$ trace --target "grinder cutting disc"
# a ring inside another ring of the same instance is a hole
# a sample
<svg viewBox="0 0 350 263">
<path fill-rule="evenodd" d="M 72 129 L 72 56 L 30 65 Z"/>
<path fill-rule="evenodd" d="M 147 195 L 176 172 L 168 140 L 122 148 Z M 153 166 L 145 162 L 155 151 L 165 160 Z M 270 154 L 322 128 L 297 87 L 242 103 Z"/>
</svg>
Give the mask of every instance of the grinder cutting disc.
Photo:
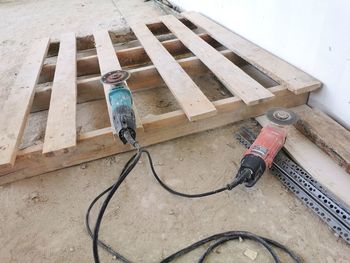
<svg viewBox="0 0 350 263">
<path fill-rule="evenodd" d="M 115 70 L 117 71 L 112 71 L 105 74 L 101 77 L 101 82 L 107 84 L 111 85 L 115 85 L 125 81 L 130 77 L 130 73 L 128 71 L 122 70 Z"/>
<path fill-rule="evenodd" d="M 267 111 L 266 116 L 270 121 L 276 124 L 281 125 L 291 125 L 297 122 L 298 118 L 298 115 L 292 111 L 288 109 L 282 108 L 271 108 L 271 109 Z"/>
</svg>

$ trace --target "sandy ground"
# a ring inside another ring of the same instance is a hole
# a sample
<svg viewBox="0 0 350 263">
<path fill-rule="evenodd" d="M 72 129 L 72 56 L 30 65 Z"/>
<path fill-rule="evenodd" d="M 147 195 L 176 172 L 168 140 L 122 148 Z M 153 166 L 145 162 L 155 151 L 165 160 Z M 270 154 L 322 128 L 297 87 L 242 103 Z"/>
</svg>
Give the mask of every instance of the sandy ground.
<svg viewBox="0 0 350 263">
<path fill-rule="evenodd" d="M 349 263 L 350 247 L 332 233 L 326 225 L 281 185 L 279 181 L 267 173 L 252 190 L 240 187 L 233 191 L 198 200 L 190 200 L 173 196 L 163 190 L 152 177 L 148 165 L 143 159 L 112 201 L 103 222 L 101 237 L 135 262 L 156 262 L 167 255 L 201 238 L 219 232 L 233 230 L 246 230 L 275 239 L 292 248 L 307 262 L 326 263 Z M 0 262 L 92 262 L 91 242 L 84 229 L 84 218 L 86 209 L 93 197 L 113 182 L 131 153 L 125 153 L 39 176 L 0 187 Z M 6 96 L 8 88 L 13 82 L 31 40 L 49 35 L 54 38 L 67 31 L 73 31 L 80 35 L 90 34 L 96 27 L 122 31 L 130 21 L 139 21 L 164 13 L 154 3 L 135 0 L 103 1 L 48 1 L 0 1 L 0 34 L 1 74 L 0 79 L 2 99 Z M 150 147 L 158 172 L 167 183 L 179 190 L 186 192 L 200 192 L 223 186 L 232 178 L 245 149 L 235 141 L 233 134 L 243 125 L 253 125 L 248 121 L 166 142 Z M 257 251 L 258 255 L 254 262 L 268 263 L 273 261 L 259 246 L 246 241 L 224 245 L 209 258 L 209 262 L 253 262 L 242 254 L 248 248 Z M 195 262 L 202 249 L 183 257 L 179 262 Z M 177 106 L 166 101 L 166 95 L 148 104 Z M 102 262 L 116 262 L 111 256 L 100 251 Z M 286 257 L 283 262 L 288 262 Z"/>
</svg>

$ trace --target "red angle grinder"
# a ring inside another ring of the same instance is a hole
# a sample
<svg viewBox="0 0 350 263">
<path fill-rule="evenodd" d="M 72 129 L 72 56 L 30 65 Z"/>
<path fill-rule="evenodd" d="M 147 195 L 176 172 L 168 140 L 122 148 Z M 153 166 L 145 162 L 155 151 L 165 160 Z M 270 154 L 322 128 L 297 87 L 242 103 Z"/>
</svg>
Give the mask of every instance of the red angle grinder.
<svg viewBox="0 0 350 263">
<path fill-rule="evenodd" d="M 239 169 L 235 179 L 236 182 L 245 183 L 245 187 L 252 187 L 260 178 L 266 169 L 271 167 L 274 158 L 284 145 L 287 134 L 287 130 L 286 126 L 294 124 L 298 120 L 298 116 L 293 111 L 282 108 L 273 108 L 267 111 L 266 115 L 270 122 L 264 127 L 262 129 L 255 141 L 245 153 L 241 161 Z"/>
</svg>

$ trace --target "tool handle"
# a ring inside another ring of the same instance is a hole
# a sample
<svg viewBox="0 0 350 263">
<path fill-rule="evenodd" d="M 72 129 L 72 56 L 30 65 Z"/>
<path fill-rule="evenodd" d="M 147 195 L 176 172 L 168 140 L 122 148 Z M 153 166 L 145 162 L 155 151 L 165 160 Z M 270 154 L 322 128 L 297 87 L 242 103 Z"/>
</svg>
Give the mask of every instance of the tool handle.
<svg viewBox="0 0 350 263">
<path fill-rule="evenodd" d="M 263 128 L 257 138 L 251 146 L 245 153 L 245 155 L 254 155 L 259 157 L 263 159 L 266 165 L 266 167 L 270 168 L 272 164 L 273 160 L 277 154 L 283 146 L 286 138 L 287 132 L 286 127 L 276 125 L 272 123 L 270 123 Z"/>
</svg>

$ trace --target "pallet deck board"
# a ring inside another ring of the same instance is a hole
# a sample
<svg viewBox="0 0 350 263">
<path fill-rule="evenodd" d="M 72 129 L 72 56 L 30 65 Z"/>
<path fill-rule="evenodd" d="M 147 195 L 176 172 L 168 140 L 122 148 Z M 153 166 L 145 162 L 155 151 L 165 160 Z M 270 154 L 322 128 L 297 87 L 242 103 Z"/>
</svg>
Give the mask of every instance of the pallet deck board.
<svg viewBox="0 0 350 263">
<path fill-rule="evenodd" d="M 53 84 L 47 123 L 43 148 L 43 154 L 65 150 L 76 146 L 77 133 L 76 128 L 76 106 L 77 100 L 76 77 L 76 38 L 74 33 L 66 33 L 61 36 L 57 64 Z"/>
<path fill-rule="evenodd" d="M 13 165 L 15 161 L 19 143 L 22 137 L 27 119 L 34 96 L 34 89 L 40 74 L 43 62 L 48 50 L 50 38 L 45 38 L 36 41 L 33 43 L 26 59 L 22 66 L 8 97 L 3 106 L 3 110 L 0 118 L 1 122 L 0 135 L 0 166 L 6 166 Z"/>
<path fill-rule="evenodd" d="M 94 33 L 94 37 L 96 45 L 97 54 L 100 68 L 101 76 L 111 71 L 118 70 L 122 69 L 116 54 L 111 40 L 108 31 L 104 30 L 105 31 L 98 31 Z M 110 104 L 108 100 L 108 96 L 111 86 L 106 84 L 103 84 L 106 102 L 110 119 L 111 126 L 113 127 L 113 118 Z M 136 120 L 136 127 L 142 130 L 142 123 L 135 105 L 133 105 L 133 108 Z M 113 129 L 113 130 L 115 134 L 115 130 Z"/>
<path fill-rule="evenodd" d="M 243 102 L 237 98 L 230 98 L 213 103 L 220 109 L 216 116 L 190 123 L 182 110 L 176 111 L 152 118 L 141 119 L 145 126 L 144 132 L 138 133 L 138 140 L 142 146 L 147 146 L 184 136 L 215 128 L 246 119 L 264 114 L 269 108 L 283 105 L 287 107 L 292 107 L 305 104 L 307 100 L 308 93 L 296 95 L 279 86 L 276 90 L 276 100 L 271 100 L 252 106 L 248 110 Z M 64 155 L 59 155 L 48 158 L 43 158 L 41 152 L 42 145 L 35 145 L 31 147 L 20 151 L 17 161 L 17 165 L 14 168 L 0 171 L 0 185 L 30 177 L 50 171 L 60 169 L 92 160 L 123 152 L 132 151 L 131 147 L 127 145 L 123 145 L 120 141 L 113 138 L 112 132 L 110 127 L 101 129 L 85 133 L 80 135 L 78 141 L 78 147 Z M 31 169 L 25 169 L 25 167 L 31 167 Z"/>
<path fill-rule="evenodd" d="M 253 79 L 248 76 L 247 74 L 204 41 L 182 23 L 173 16 L 172 15 L 169 15 L 161 17 L 162 22 L 183 42 L 185 46 L 195 54 L 217 77 L 226 87 L 230 92 L 239 97 L 248 105 L 253 105 L 272 98 L 274 95 Z"/>
<path fill-rule="evenodd" d="M 157 71 L 156 67 L 153 64 L 148 66 L 141 66 L 137 68 L 128 70 L 131 75 L 128 81 L 128 85 L 132 91 L 137 91 L 162 85 L 164 82 L 162 78 Z M 104 98 L 103 86 L 100 80 L 100 76 L 93 75 L 82 79 L 78 78 L 77 83 L 78 95 L 78 103 L 83 103 L 91 100 L 102 99 Z M 195 77 L 209 71 L 196 56 L 191 57 L 178 59 L 177 61 L 184 70 L 190 75 Z M 33 104 L 32 112 L 35 112 L 45 110 L 49 108 L 49 103 L 52 85 L 43 85 L 36 89 L 35 98 Z M 224 50 L 219 52 L 232 61 L 237 57 L 229 50 Z"/>
<path fill-rule="evenodd" d="M 200 14 L 195 12 L 183 12 L 182 15 L 196 25 L 203 28 L 216 40 L 243 58 L 276 81 L 287 86 L 287 88 L 296 94 L 313 91 L 319 88 L 321 84 L 319 81 L 308 74 L 302 71 L 276 56 L 229 30 Z"/>
<path fill-rule="evenodd" d="M 117 50 L 111 39 L 108 31 L 95 32 L 95 49 L 76 53 L 77 59 L 73 59 L 74 48 L 68 48 L 62 38 L 58 58 L 45 58 L 48 49 L 49 39 L 39 41 L 33 48 L 17 79 L 1 115 L 0 155 L 0 185 L 88 161 L 122 152 L 133 150 L 129 145 L 124 145 L 117 139 L 109 117 L 111 112 L 94 112 L 91 117 L 88 113 L 95 110 L 106 111 L 106 107 L 96 107 L 96 105 L 109 105 L 107 93 L 110 87 L 104 87 L 100 81 L 101 75 L 112 70 L 127 69 L 131 75 L 127 83 L 137 99 L 137 105 L 142 111 L 142 118 L 137 113 L 137 139 L 142 147 L 214 128 L 263 114 L 271 107 L 292 107 L 305 104 L 308 98 L 309 82 L 300 71 L 291 70 L 290 76 L 294 75 L 301 87 L 297 92 L 284 82 L 275 81 L 285 77 L 268 74 L 269 70 L 262 69 L 263 63 L 254 62 L 255 57 L 241 57 L 241 53 L 226 48 L 213 34 L 210 27 L 192 32 L 193 26 L 184 19 L 184 24 L 172 17 L 168 19 L 163 17 L 156 20 L 165 22 L 166 26 L 160 22 L 150 25 L 143 24 L 134 30 L 141 43 L 140 46 L 134 46 L 136 42 L 131 43 L 131 48 L 120 45 Z M 37 140 L 32 145 L 26 144 L 24 149 L 18 149 L 20 143 L 26 141 L 28 137 L 22 138 L 28 113 L 32 111 L 33 119 L 46 115 L 36 111 L 49 110 L 45 141 Z M 156 90 L 148 89 L 159 87 L 160 94 L 167 94 L 166 88 L 173 92 L 176 98 L 170 100 L 176 104 L 168 110 L 157 110 L 153 113 L 152 108 L 157 106 L 144 103 L 139 99 L 149 99 L 156 102 L 158 98 L 148 97 L 158 95 Z M 244 91 L 256 87 L 257 83 L 272 96 L 267 100 L 256 100 L 257 93 L 252 94 L 252 99 L 241 94 L 229 97 L 229 92 L 222 86 L 234 85 L 236 90 Z M 192 41 L 196 43 L 215 59 L 221 57 L 214 63 L 204 56 L 202 50 L 191 53 L 194 49 L 188 42 Z M 68 140 L 56 137 L 55 146 L 47 151 L 48 139 L 51 133 L 54 137 L 67 132 Z M 155 36 L 156 32 L 169 34 L 169 29 L 174 31 L 179 38 L 161 42 L 162 36 Z M 224 72 L 235 76 L 226 83 L 216 79 L 215 75 L 224 76 Z M 204 83 L 202 77 L 211 78 L 217 84 Z M 223 61 L 227 68 L 222 68 L 217 64 Z M 46 80 L 36 85 L 39 75 L 41 80 Z M 42 68 L 43 61 L 50 63 Z M 241 81 L 242 76 L 250 81 Z M 75 114 L 77 123 L 73 124 Z M 78 110 L 74 113 L 74 104 Z M 24 90 L 19 87 L 29 87 Z M 215 86 L 214 90 L 207 89 Z M 245 53 L 246 46 L 242 48 Z M 68 114 L 67 120 L 63 121 Z"/>
<path fill-rule="evenodd" d="M 168 52 L 151 32 L 145 24 L 136 24 L 131 26 L 132 29 L 160 74 L 170 90 L 186 114 L 189 120 L 191 121 L 209 117 L 216 114 L 216 109 L 206 96 L 202 92 L 192 79 L 187 74 L 184 70 Z"/>
</svg>

